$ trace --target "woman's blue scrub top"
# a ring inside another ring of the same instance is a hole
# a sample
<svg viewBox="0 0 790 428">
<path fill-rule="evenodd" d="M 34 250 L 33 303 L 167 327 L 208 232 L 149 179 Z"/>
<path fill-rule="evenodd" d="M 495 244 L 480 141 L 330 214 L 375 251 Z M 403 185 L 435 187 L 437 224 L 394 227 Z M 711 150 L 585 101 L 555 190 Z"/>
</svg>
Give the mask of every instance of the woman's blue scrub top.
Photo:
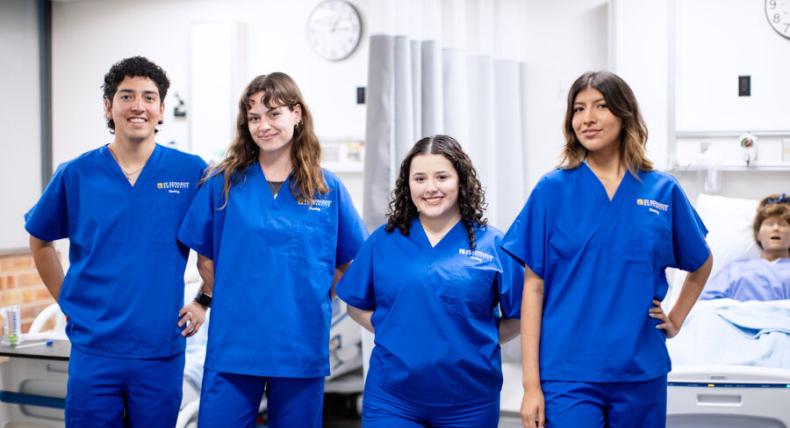
<svg viewBox="0 0 790 428">
<path fill-rule="evenodd" d="M 67 333 L 72 345 L 86 353 L 125 358 L 155 358 L 171 356 L 184 351 L 185 342 L 177 325 L 179 308 L 183 305 L 184 287 L 183 276 L 189 249 L 177 242 L 178 227 L 196 192 L 198 182 L 207 164 L 199 157 L 157 145 L 132 187 L 106 146 L 90 151 L 59 167 L 37 203 L 26 215 L 25 229 L 33 236 L 47 242 L 69 237 L 70 243 L 69 253 L 70 265 L 60 290 L 59 305 L 68 318 Z"/>
<path fill-rule="evenodd" d="M 544 280 L 544 299 L 539 362 L 541 380 L 608 382 L 649 380 L 666 374 L 671 368 L 663 331 L 654 327 L 660 322 L 647 316 L 653 299 L 664 300 L 668 287 L 665 275 L 667 266 L 695 272 L 706 261 L 710 253 L 705 240 L 707 230 L 675 179 L 666 173 L 640 171 L 638 179 L 627 172 L 611 201 L 602 184 L 585 163 L 574 169 L 559 169 L 545 175 L 534 188 L 525 206 L 505 236 L 502 247 Z"/>
<path fill-rule="evenodd" d="M 329 375 L 328 343 L 331 313 L 330 291 L 336 267 L 351 261 L 367 236 L 367 230 L 353 205 L 349 193 L 335 175 L 328 171 L 322 171 L 330 192 L 316 195 L 312 205 L 298 202 L 289 189 L 292 178 L 286 180 L 275 199 L 257 162 L 234 177 L 227 204 L 224 208 L 223 175 L 212 176 L 200 189 L 181 227 L 179 240 L 214 261 L 215 271 L 211 321 L 209 329 L 205 367 L 215 371 L 260 376 L 305 378 Z"/>
<path fill-rule="evenodd" d="M 497 249 L 503 234 L 492 227 L 475 227 L 476 249 L 470 250 L 467 230 L 460 221 L 435 245 L 431 246 L 419 221 L 414 219 L 407 237 L 396 229 L 389 233 L 382 227 L 375 231 L 364 245 L 337 287 L 338 295 L 350 305 L 365 310 L 373 310 L 372 321 L 375 331 L 375 343 L 366 382 L 376 382 L 378 386 L 402 400 L 424 404 L 458 404 L 487 401 L 498 398 L 502 380 L 498 327 L 499 313 L 506 318 L 519 318 L 523 271 L 509 255 Z"/>
</svg>

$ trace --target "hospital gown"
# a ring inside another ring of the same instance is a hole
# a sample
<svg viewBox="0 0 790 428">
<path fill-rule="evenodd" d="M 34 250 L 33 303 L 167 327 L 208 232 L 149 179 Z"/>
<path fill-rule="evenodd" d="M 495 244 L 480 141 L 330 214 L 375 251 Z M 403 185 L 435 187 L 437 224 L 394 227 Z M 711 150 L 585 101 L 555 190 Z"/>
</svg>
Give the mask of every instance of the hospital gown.
<svg viewBox="0 0 790 428">
<path fill-rule="evenodd" d="M 723 298 L 728 298 L 740 301 L 756 300 L 764 301 L 790 299 L 790 258 L 781 258 L 772 262 L 762 258 L 734 261 L 711 278 L 706 285 L 700 297 L 701 300 L 707 300 Z"/>
</svg>

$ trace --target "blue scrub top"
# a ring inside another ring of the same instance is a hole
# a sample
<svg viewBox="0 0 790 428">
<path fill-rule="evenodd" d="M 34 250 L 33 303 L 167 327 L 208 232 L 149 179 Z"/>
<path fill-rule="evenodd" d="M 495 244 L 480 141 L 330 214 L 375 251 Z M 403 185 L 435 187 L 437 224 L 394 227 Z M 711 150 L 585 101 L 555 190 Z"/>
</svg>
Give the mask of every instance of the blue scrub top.
<svg viewBox="0 0 790 428">
<path fill-rule="evenodd" d="M 171 356 L 184 351 L 185 342 L 177 325 L 179 308 L 183 305 L 184 285 L 183 276 L 189 249 L 179 244 L 176 236 L 180 222 L 197 190 L 197 184 L 206 166 L 199 157 L 157 145 L 132 187 L 106 145 L 86 153 L 60 166 L 37 203 L 25 216 L 25 228 L 33 237 L 46 241 L 70 238 L 69 254 L 70 264 L 59 295 L 59 305 L 68 319 L 66 331 L 73 346 L 86 353 L 123 358 L 155 358 Z"/>
<path fill-rule="evenodd" d="M 675 179 L 666 173 L 640 171 L 638 179 L 627 172 L 611 201 L 601 183 L 585 163 L 574 169 L 559 169 L 545 175 L 536 186 L 523 209 L 504 238 L 502 247 L 544 280 L 544 300 L 539 362 L 541 380 L 597 382 L 639 381 L 653 379 L 666 374 L 671 368 L 663 331 L 655 328 L 658 321 L 647 316 L 653 299 L 664 300 L 668 287 L 664 270 L 670 266 L 693 272 L 701 267 L 710 254 L 705 239 L 707 230 Z"/>
<path fill-rule="evenodd" d="M 289 189 L 292 178 L 288 178 L 275 199 L 257 162 L 235 176 L 226 207 L 223 191 L 223 175 L 216 175 L 200 188 L 179 232 L 179 240 L 215 262 L 213 298 L 205 367 L 215 371 L 260 376 L 304 378 L 329 375 L 328 341 L 331 315 L 330 291 L 336 267 L 351 261 L 367 236 L 367 229 L 354 207 L 349 193 L 333 173 L 322 170 L 329 192 L 317 195 L 312 205 L 299 203 Z"/>
<path fill-rule="evenodd" d="M 489 401 L 497 398 L 502 384 L 501 361 L 498 330 L 499 313 L 506 318 L 519 318 L 523 271 L 511 257 L 497 249 L 503 234 L 493 227 L 475 227 L 477 249 L 470 250 L 467 230 L 460 221 L 432 248 L 419 220 L 414 219 L 407 237 L 396 229 L 390 234 L 382 227 L 375 231 L 364 245 L 337 287 L 337 294 L 350 305 L 365 310 L 373 310 L 372 321 L 375 331 L 375 343 L 366 382 L 375 382 L 378 386 L 402 400 L 423 404 L 442 405 Z"/>
</svg>

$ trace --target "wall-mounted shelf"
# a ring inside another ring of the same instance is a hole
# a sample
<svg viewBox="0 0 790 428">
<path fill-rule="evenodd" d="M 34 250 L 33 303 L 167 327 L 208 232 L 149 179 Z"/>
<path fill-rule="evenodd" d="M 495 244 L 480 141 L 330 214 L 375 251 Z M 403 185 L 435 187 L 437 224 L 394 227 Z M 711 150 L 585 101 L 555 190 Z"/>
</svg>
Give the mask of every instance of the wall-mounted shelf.
<svg viewBox="0 0 790 428">
<path fill-rule="evenodd" d="M 359 139 L 349 138 L 344 139 L 320 139 L 322 148 L 322 167 L 336 173 L 362 173 L 364 169 L 364 152 L 365 146 L 363 141 Z"/>
<path fill-rule="evenodd" d="M 785 171 L 790 172 L 790 164 L 767 164 L 765 165 L 757 164 L 752 166 L 738 165 L 718 165 L 709 167 L 702 165 L 673 165 L 667 170 L 670 172 L 704 172 L 712 168 L 720 172 L 783 172 Z"/>
</svg>

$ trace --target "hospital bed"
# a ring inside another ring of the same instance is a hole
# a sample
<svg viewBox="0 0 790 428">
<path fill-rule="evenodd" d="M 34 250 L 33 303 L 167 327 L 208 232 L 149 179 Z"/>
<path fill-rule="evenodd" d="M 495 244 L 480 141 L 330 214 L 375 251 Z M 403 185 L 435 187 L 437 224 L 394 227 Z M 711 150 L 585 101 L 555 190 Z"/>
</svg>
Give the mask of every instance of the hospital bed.
<svg viewBox="0 0 790 428">
<path fill-rule="evenodd" d="M 39 314 L 24 337 L 22 345 L 26 346 L 48 340 L 60 341 L 49 347 L 42 345 L 23 348 L 25 352 L 36 357 L 0 357 L 0 393 L 4 395 L 0 406 L 0 428 L 37 428 L 64 427 L 63 405 L 65 400 L 68 368 L 68 348 L 64 329 L 65 319 L 56 303 L 52 304 Z"/>
<path fill-rule="evenodd" d="M 667 426 L 673 428 L 741 427 L 758 428 L 790 428 L 790 335 L 780 332 L 764 335 L 750 341 L 732 337 L 727 339 L 715 323 L 721 321 L 708 314 L 714 311 L 721 317 L 723 309 L 750 306 L 756 311 L 775 308 L 790 308 L 790 300 L 769 302 L 753 302 L 699 301 L 690 314 L 679 336 L 667 342 L 674 368 L 668 377 Z M 711 276 L 734 260 L 759 257 L 759 251 L 754 243 L 752 225 L 758 202 L 754 200 L 737 199 L 701 194 L 696 203 L 697 211 L 709 230 L 707 240 L 714 257 L 714 264 Z M 670 291 L 663 304 L 665 311 L 675 302 L 686 274 L 675 270 L 667 273 Z M 769 342 L 773 349 L 759 349 Z M 699 333 L 706 328 L 708 337 Z M 689 340 L 696 341 L 694 345 L 688 344 Z"/>
</svg>

